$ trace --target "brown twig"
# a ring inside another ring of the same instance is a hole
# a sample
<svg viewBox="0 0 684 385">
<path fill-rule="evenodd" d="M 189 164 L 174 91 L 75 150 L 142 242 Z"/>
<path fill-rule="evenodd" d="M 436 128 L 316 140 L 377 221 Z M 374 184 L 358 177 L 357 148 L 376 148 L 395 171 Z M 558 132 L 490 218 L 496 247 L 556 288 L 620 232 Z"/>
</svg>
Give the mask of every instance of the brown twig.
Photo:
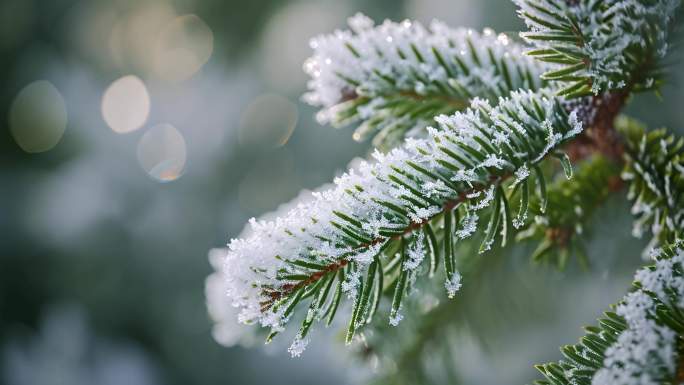
<svg viewBox="0 0 684 385">
<path fill-rule="evenodd" d="M 445 202 L 441 211 L 437 214 L 420 222 L 411 222 L 400 234 L 393 237 L 377 237 L 369 242 L 361 243 L 352 249 L 354 251 L 364 249 L 392 239 L 397 240 L 430 222 L 442 213 L 453 209 L 459 204 L 465 201 L 468 195 L 481 191 L 490 186 L 487 184 L 481 184 L 460 193 L 457 198 Z M 269 300 L 261 303 L 262 307 L 267 309 L 278 300 L 296 291 L 301 288 L 316 282 L 327 274 L 338 270 L 346 266 L 350 261 L 346 259 L 341 259 L 328 265 L 323 269 L 316 272 L 306 279 L 293 284 L 285 284 L 281 286 L 279 291 L 274 290 L 267 293 Z M 506 174 L 499 176 L 490 176 L 490 183 L 501 182 L 509 178 L 512 174 Z"/>
<path fill-rule="evenodd" d="M 594 96 L 589 100 L 589 105 L 581 107 L 586 110 L 588 114 L 593 115 L 589 122 L 585 121 L 586 127 L 582 133 L 565 147 L 566 152 L 572 161 L 584 159 L 594 153 L 600 153 L 617 162 L 621 162 L 624 151 L 624 147 L 621 137 L 614 128 L 614 120 L 624 106 L 628 95 L 628 90 L 609 93 L 604 95 Z"/>
</svg>

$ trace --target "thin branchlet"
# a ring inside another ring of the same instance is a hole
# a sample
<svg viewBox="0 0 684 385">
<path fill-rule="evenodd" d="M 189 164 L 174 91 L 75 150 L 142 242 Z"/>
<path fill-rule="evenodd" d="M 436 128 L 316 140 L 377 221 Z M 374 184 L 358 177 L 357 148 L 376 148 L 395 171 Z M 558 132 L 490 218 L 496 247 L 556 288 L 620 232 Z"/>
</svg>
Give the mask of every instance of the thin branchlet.
<svg viewBox="0 0 684 385">
<path fill-rule="evenodd" d="M 350 29 L 316 37 L 310 43 L 315 53 L 305 62 L 304 69 L 311 78 L 304 101 L 322 108 L 316 116 L 321 123 L 339 126 L 354 123 L 360 123 L 353 137 L 359 141 L 375 134 L 374 145 L 385 148 L 399 144 L 404 137 L 422 135 L 434 116 L 464 110 L 472 98 L 479 97 L 494 102 L 500 97 L 519 89 L 537 90 L 543 83 L 538 76 L 552 66 L 534 60 L 523 54 L 524 47 L 503 34 L 496 35 L 490 28 L 480 32 L 465 28 L 453 29 L 438 21 L 433 21 L 428 28 L 417 22 L 407 20 L 398 23 L 386 21 L 378 25 L 361 13 L 349 19 Z"/>
</svg>

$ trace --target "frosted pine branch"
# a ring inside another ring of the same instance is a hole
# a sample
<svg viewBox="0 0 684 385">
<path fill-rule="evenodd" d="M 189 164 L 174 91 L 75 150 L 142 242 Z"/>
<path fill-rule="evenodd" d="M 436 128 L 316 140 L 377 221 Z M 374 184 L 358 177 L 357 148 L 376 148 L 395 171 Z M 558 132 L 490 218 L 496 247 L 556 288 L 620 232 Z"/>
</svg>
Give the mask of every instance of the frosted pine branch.
<svg viewBox="0 0 684 385">
<path fill-rule="evenodd" d="M 477 253 L 478 240 L 472 238 L 458 242 L 457 259 L 460 272 L 465 278 L 463 291 L 457 292 L 457 301 L 444 301 L 439 293 L 444 286 L 429 282 L 422 282 L 419 287 L 420 292 L 413 298 L 407 298 L 403 312 L 402 329 L 396 331 L 379 322 L 367 325 L 364 334 L 363 358 L 374 365 L 377 358 L 380 362 L 378 373 L 372 384 L 428 384 L 436 378 L 459 378 L 460 370 L 455 370 L 454 359 L 458 360 L 464 353 L 462 340 L 449 340 L 448 336 L 468 325 L 473 318 L 473 310 L 484 305 L 496 308 L 510 301 L 511 296 L 503 295 L 521 284 L 519 279 L 510 277 L 508 265 L 526 268 L 512 261 L 510 257 L 518 252 L 530 250 L 528 242 L 510 243 L 487 254 L 484 258 Z M 528 197 L 530 217 L 543 216 L 548 225 L 544 225 L 536 220 L 527 221 L 519 231 L 532 230 L 527 236 L 534 242 L 540 242 L 540 250 L 545 250 L 543 254 L 531 256 L 534 262 L 550 262 L 563 269 L 572 264 L 570 257 L 574 257 L 580 264 L 589 263 L 588 257 L 582 253 L 582 245 L 590 235 L 596 207 L 611 194 L 618 199 L 622 194 L 611 193 L 616 186 L 611 181 L 619 182 L 620 166 L 605 157 L 599 156 L 577 163 L 573 178 L 569 180 L 561 173 L 547 187 L 548 207 L 545 213 L 539 211 L 539 198 L 532 191 Z M 491 335 L 501 328 L 497 323 L 492 326 L 494 330 L 485 327 L 477 329 L 475 337 L 488 338 L 496 344 L 497 339 Z M 511 210 L 514 217 L 519 210 L 515 205 L 517 199 L 510 198 Z M 443 362 L 432 358 L 435 348 L 440 349 L 439 355 L 447 359 Z M 487 313 L 483 317 L 499 319 L 507 315 Z M 585 227 L 585 231 L 575 233 L 573 229 Z M 537 266 L 535 271 L 547 273 L 548 269 L 541 269 Z M 512 287 L 507 288 L 507 282 L 510 278 Z M 564 237 L 565 229 L 569 229 L 570 233 Z M 518 191 L 524 185 L 517 184 Z M 545 241 L 551 237 L 551 244 Z M 545 165 L 553 165 L 552 160 Z"/>
<path fill-rule="evenodd" d="M 670 242 L 681 236 L 684 229 L 684 139 L 675 136 L 662 129 L 646 132 L 643 126 L 636 121 L 624 118 L 618 122 L 618 129 L 626 135 L 626 166 L 621 176 L 629 186 L 628 198 L 633 201 L 632 212 L 636 217 L 632 233 L 639 238 L 648 231 L 653 234 L 652 244 L 658 245 L 662 242 Z"/>
<path fill-rule="evenodd" d="M 424 130 L 435 116 L 465 109 L 472 98 L 477 97 L 494 102 L 500 97 L 518 89 L 537 90 L 542 83 L 538 76 L 550 67 L 523 54 L 524 47 L 502 34 L 497 35 L 489 28 L 480 33 L 465 28 L 453 29 L 438 21 L 431 22 L 429 29 L 417 22 L 405 20 L 399 23 L 387 21 L 377 26 L 366 16 L 359 14 L 349 19 L 350 29 L 316 37 L 311 42 L 314 53 L 303 66 L 311 78 L 305 100 L 313 105 L 323 107 L 317 116 L 320 122 L 341 125 L 357 122 L 362 122 L 354 135 L 358 141 L 378 133 L 374 145 L 386 147 L 400 143 L 404 136 L 424 136 Z"/>
<path fill-rule="evenodd" d="M 555 363 L 539 365 L 539 369 L 549 381 L 539 381 L 540 384 L 559 384 L 626 385 L 672 383 L 680 383 L 677 342 L 684 333 L 684 267 L 684 246 L 680 240 L 670 247 L 652 250 L 654 265 L 640 269 L 635 275 L 635 290 L 627 295 L 615 308 L 615 312 L 608 312 L 599 322 L 600 326 L 587 328 L 588 333 L 578 345 L 566 346 L 561 349 L 566 360 Z"/>
<path fill-rule="evenodd" d="M 362 309 L 354 311 L 352 326 L 360 326 L 368 309 L 376 269 L 382 277 L 379 263 L 392 263 L 393 254 L 383 255 L 395 239 L 408 236 L 444 213 L 445 232 L 453 233 L 456 239 L 470 237 L 477 229 L 479 211 L 489 207 L 490 215 L 482 251 L 490 248 L 500 229 L 505 229 L 510 218 L 501 183 L 522 168 L 533 167 L 549 153 L 581 131 L 581 125 L 573 112 L 568 113 L 550 91 L 514 92 L 494 107 L 477 98 L 465 112 L 437 118 L 438 128 L 428 128 L 428 139 L 407 139 L 404 145 L 385 154 L 374 153 L 375 163 L 364 163 L 335 180 L 335 188 L 314 194 L 313 200 L 299 205 L 273 221 L 251 221 L 251 233 L 245 237 L 231 241 L 221 269 L 227 283 L 227 294 L 235 306 L 241 307 L 240 318 L 242 322 L 256 322 L 277 332 L 283 329 L 298 302 L 312 296 L 310 312 L 320 315 L 339 270 L 338 285 Z M 397 287 L 401 288 L 393 306 L 396 315 L 406 283 L 414 276 L 422 260 L 403 245 Z M 447 251 L 453 249 L 452 236 L 445 236 L 445 266 L 449 280 L 445 284 L 451 294 L 458 289 L 460 278 Z M 465 214 L 462 222 L 450 219 L 455 207 Z M 425 237 L 415 236 L 409 238 L 429 241 Z M 432 241 L 428 246 L 435 249 Z"/>
<path fill-rule="evenodd" d="M 537 47 L 529 53 L 543 61 L 560 64 L 562 68 L 547 72 L 543 78 L 568 83 L 561 93 L 573 96 L 628 88 L 636 90 L 656 87 L 661 75 L 657 62 L 666 54 L 668 46 L 668 27 L 681 0 L 582 0 L 576 1 L 554 0 L 515 0 L 519 8 L 519 13 L 529 28 L 529 32 L 524 32 L 520 35 Z"/>
</svg>

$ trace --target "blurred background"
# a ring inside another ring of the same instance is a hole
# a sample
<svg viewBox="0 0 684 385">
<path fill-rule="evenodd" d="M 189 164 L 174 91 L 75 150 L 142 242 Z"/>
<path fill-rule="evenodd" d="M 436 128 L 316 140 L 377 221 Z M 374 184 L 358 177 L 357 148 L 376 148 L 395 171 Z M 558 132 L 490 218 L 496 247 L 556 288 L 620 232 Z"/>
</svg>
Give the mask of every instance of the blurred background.
<svg viewBox="0 0 684 385">
<path fill-rule="evenodd" d="M 376 20 L 414 18 L 427 23 L 435 16 L 451 24 L 516 32 L 522 28 L 511 3 L 498 0 L 249 0 L 0 0 L 0 279 L 0 383 L 9 385 L 86 384 L 124 385 L 191 384 L 352 384 L 366 382 L 378 369 L 329 336 L 336 330 L 318 332 L 303 358 L 291 359 L 285 350 L 289 340 L 270 348 L 222 347 L 214 341 L 204 298 L 204 280 L 211 270 L 206 253 L 238 235 L 247 219 L 273 210 L 305 189 L 313 189 L 333 179 L 353 157 L 367 155 L 369 144 L 352 142 L 350 130 L 337 130 L 315 124 L 314 109 L 299 102 L 307 82 L 300 65 L 310 53 L 308 38 L 345 26 L 345 19 L 360 10 Z M 463 383 L 502 383 L 521 383 L 535 377 L 530 364 L 539 358 L 556 359 L 558 344 L 574 342 L 582 326 L 625 291 L 638 258 L 622 258 L 646 243 L 628 238 L 630 224 L 622 202 L 608 207 L 596 235 L 591 257 L 600 260 L 589 273 L 558 273 L 540 283 L 541 269 L 527 268 L 515 275 L 515 283 L 496 294 L 498 302 L 478 307 L 477 318 L 490 319 L 497 310 L 509 315 L 498 344 L 485 349 L 472 339 L 459 352 Z M 684 66 L 674 64 L 662 101 L 652 95 L 639 96 L 630 111 L 649 124 L 683 130 Z M 542 334 L 506 333 L 520 325 L 547 325 Z M 540 319 L 532 309 L 549 308 L 557 316 Z M 493 373 L 485 363 L 496 361 L 501 372 Z M 522 352 L 509 349 L 514 344 L 526 346 Z M 581 305 L 548 307 L 559 302 Z M 533 283 L 551 286 L 541 292 Z"/>
</svg>

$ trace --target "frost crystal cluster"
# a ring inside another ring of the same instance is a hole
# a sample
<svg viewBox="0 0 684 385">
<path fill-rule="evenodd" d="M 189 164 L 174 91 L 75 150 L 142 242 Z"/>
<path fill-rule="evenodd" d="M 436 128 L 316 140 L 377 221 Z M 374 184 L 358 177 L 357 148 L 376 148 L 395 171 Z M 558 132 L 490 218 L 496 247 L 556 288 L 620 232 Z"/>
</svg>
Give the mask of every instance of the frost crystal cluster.
<svg viewBox="0 0 684 385">
<path fill-rule="evenodd" d="M 223 257 L 228 249 L 216 249 L 210 251 L 209 256 L 210 262 L 216 271 L 208 277 L 205 284 L 205 295 L 210 318 L 215 322 L 212 332 L 214 339 L 221 344 L 225 346 L 233 346 L 239 344 L 248 346 L 254 343 L 254 333 L 250 332 L 250 327 L 238 322 L 238 316 L 239 310 L 233 306 L 231 302 L 226 300 L 227 290 L 227 278 L 223 272 Z"/>
</svg>

